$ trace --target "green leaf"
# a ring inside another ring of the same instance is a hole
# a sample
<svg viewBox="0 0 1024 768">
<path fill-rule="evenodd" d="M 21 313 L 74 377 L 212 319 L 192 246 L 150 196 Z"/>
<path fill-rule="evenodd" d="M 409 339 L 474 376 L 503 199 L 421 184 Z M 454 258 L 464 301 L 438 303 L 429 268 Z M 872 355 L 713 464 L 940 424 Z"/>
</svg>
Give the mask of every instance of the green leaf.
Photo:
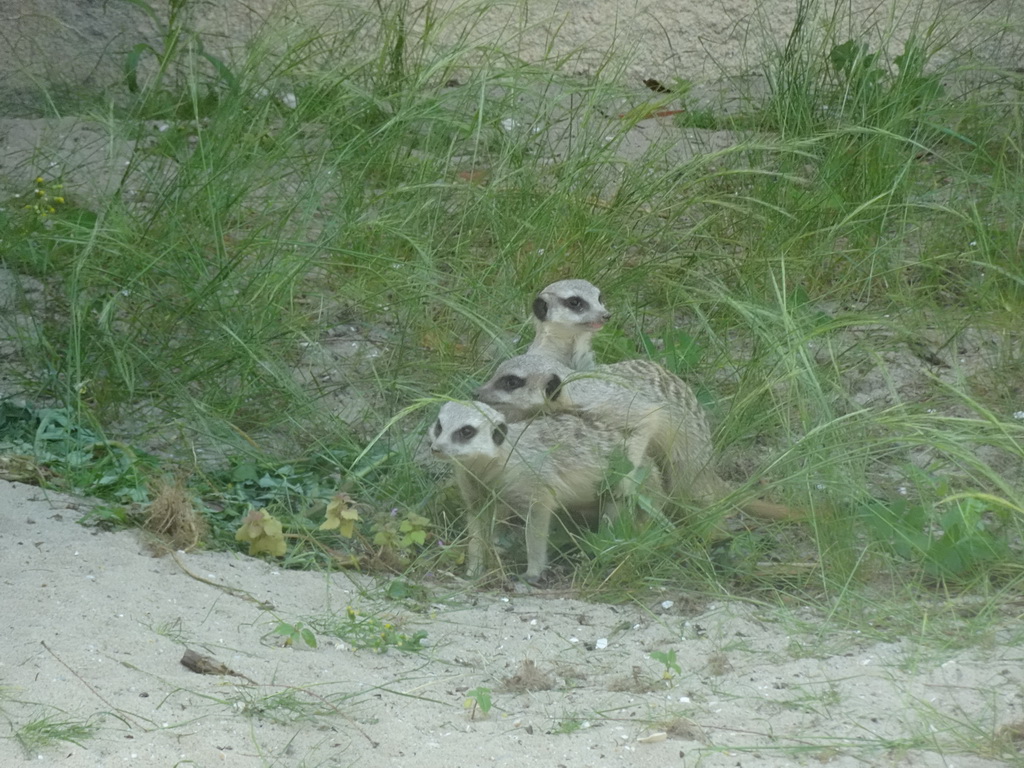
<svg viewBox="0 0 1024 768">
<path fill-rule="evenodd" d="M 294 626 L 285 622 L 281 622 L 274 628 L 273 634 L 290 637 L 295 635 L 296 631 Z"/>
<path fill-rule="evenodd" d="M 407 548 L 415 544 L 422 546 L 425 542 L 426 532 L 421 530 L 417 530 L 409 533 L 400 540 L 400 548 Z"/>
<path fill-rule="evenodd" d="M 226 66 L 222 60 L 202 50 L 199 54 L 208 61 L 216 70 L 220 79 L 227 85 L 232 94 L 236 94 L 239 91 L 237 79 L 232 71 Z"/>
<path fill-rule="evenodd" d="M 156 51 L 148 43 L 138 43 L 130 50 L 126 56 L 124 66 L 124 74 L 126 85 L 131 93 L 136 93 L 140 90 L 138 82 L 138 72 L 139 62 L 142 54 L 148 51 L 156 55 Z"/>
<path fill-rule="evenodd" d="M 232 471 L 230 476 L 232 481 L 236 483 L 251 482 L 257 482 L 259 479 L 259 473 L 256 465 L 251 463 L 244 463 L 236 466 Z"/>
<path fill-rule="evenodd" d="M 479 687 L 467 692 L 467 700 L 473 701 L 483 714 L 487 714 L 492 707 L 491 690 L 485 687 Z"/>
</svg>

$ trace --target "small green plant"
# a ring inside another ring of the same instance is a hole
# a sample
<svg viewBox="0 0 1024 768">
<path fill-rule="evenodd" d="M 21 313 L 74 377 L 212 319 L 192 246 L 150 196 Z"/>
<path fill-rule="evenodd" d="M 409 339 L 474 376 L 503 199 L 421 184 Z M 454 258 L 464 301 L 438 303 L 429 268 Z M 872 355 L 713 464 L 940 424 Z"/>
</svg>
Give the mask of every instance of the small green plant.
<svg viewBox="0 0 1024 768">
<path fill-rule="evenodd" d="M 325 520 L 320 526 L 318 530 L 336 530 L 338 534 L 346 538 L 353 538 L 356 524 L 360 521 L 360 514 L 349 494 L 339 493 L 328 503 L 325 513 Z"/>
<path fill-rule="evenodd" d="M 425 631 L 419 630 L 411 634 L 400 632 L 394 623 L 372 615 L 365 615 L 349 605 L 342 620 L 335 616 L 309 619 L 308 624 L 316 629 L 320 634 L 336 637 L 344 641 L 354 649 L 368 649 L 380 654 L 386 653 L 391 647 L 406 652 L 416 652 L 423 649 L 422 643 L 428 635 Z"/>
<path fill-rule="evenodd" d="M 310 628 L 305 626 L 300 621 L 293 624 L 281 621 L 274 630 L 272 634 L 284 637 L 284 645 L 287 647 L 302 644 L 309 648 L 317 648 L 317 643 L 316 636 Z"/>
<path fill-rule="evenodd" d="M 583 729 L 589 727 L 589 723 L 585 719 L 578 715 L 572 715 L 561 719 L 551 733 L 565 735 L 571 734 Z"/>
<path fill-rule="evenodd" d="M 404 561 L 415 549 L 424 545 L 427 537 L 430 520 L 412 511 L 406 511 L 404 515 L 400 516 L 397 508 L 392 508 L 388 514 L 380 517 L 373 525 L 373 544 L 389 554 L 396 555 Z"/>
<path fill-rule="evenodd" d="M 34 757 L 41 749 L 58 745 L 62 742 L 69 742 L 83 747 L 82 742 L 95 734 L 98 729 L 97 725 L 88 721 L 67 718 L 53 714 L 29 722 L 17 729 L 14 736 L 29 757 Z"/>
<path fill-rule="evenodd" d="M 470 710 L 470 720 L 474 719 L 478 710 L 483 718 L 487 716 L 492 706 L 491 689 L 486 687 L 478 687 L 467 692 L 464 707 Z"/>
<path fill-rule="evenodd" d="M 166 23 L 151 5 L 143 0 L 123 0 L 143 10 L 160 32 L 163 41 L 158 48 L 146 42 L 137 43 L 127 53 L 124 63 L 124 81 L 130 93 L 146 95 L 146 108 L 142 114 L 149 117 L 164 116 L 194 117 L 196 106 L 203 107 L 202 112 L 219 101 L 218 87 L 222 85 L 234 92 L 238 90 L 237 78 L 224 61 L 205 50 L 201 36 L 191 27 L 190 10 L 191 0 L 169 0 Z M 205 91 L 199 100 L 192 99 L 185 88 L 177 95 L 167 87 L 167 79 L 175 74 L 174 68 L 187 63 L 190 56 L 204 60 L 217 76 L 208 78 Z M 140 84 L 141 65 L 145 56 L 152 56 L 156 65 L 156 71 L 148 83 Z"/>
<path fill-rule="evenodd" d="M 34 179 L 35 186 L 29 202 L 25 203 L 21 208 L 30 213 L 36 223 L 45 223 L 49 217 L 58 212 L 58 207 L 66 205 L 66 201 L 63 195 L 63 184 L 59 182 L 49 183 L 41 176 Z"/>
<path fill-rule="evenodd" d="M 650 658 L 664 665 L 662 676 L 663 680 L 672 680 L 675 675 L 681 674 L 682 670 L 677 661 L 677 654 L 674 649 L 666 652 L 658 651 L 651 651 Z"/>
<path fill-rule="evenodd" d="M 228 700 L 236 711 L 246 716 L 280 724 L 288 724 L 305 721 L 315 718 L 337 715 L 338 709 L 334 704 L 335 698 L 323 698 L 301 689 L 287 688 L 265 695 L 258 689 L 240 685 Z M 342 700 L 348 696 L 342 695 Z"/>
<path fill-rule="evenodd" d="M 944 511 L 934 510 L 924 504 L 901 499 L 890 502 L 876 501 L 862 506 L 861 517 L 869 531 L 899 557 L 918 563 L 930 577 L 945 580 L 964 580 L 972 578 L 989 567 L 1006 561 L 1011 555 L 1008 543 L 995 532 L 996 523 L 1005 515 L 1005 507 L 995 499 L 962 495 L 947 498 Z"/>
<path fill-rule="evenodd" d="M 71 408 L 33 408 L 13 405 L 8 401 L 0 401 L 0 451 L 28 454 L 46 471 L 39 474 L 48 484 L 65 491 L 89 495 L 119 505 L 148 502 L 148 479 L 156 464 L 154 457 L 118 441 L 107 440 L 101 433 L 82 422 Z M 95 509 L 82 520 L 126 524 L 130 517 L 125 507 L 104 505 Z"/>
<path fill-rule="evenodd" d="M 892 60 L 899 73 L 895 74 L 881 64 L 879 53 L 872 53 L 867 45 L 851 39 L 835 46 L 829 52 L 828 59 L 841 87 L 842 99 L 834 105 L 843 113 L 861 121 L 870 121 L 895 127 L 893 122 L 913 118 L 917 110 L 935 101 L 943 95 L 941 76 L 935 73 L 924 74 L 929 55 L 923 45 L 912 37 L 907 42 L 903 52 Z"/>
</svg>

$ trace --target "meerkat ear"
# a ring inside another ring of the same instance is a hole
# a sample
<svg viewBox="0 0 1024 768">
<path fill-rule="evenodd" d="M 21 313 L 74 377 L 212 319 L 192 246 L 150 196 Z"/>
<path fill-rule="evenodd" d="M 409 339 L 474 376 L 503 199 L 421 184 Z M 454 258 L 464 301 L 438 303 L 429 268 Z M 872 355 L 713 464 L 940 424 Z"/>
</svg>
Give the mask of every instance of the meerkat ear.
<svg viewBox="0 0 1024 768">
<path fill-rule="evenodd" d="M 545 385 L 545 395 L 547 400 L 557 400 L 562 392 L 562 379 L 556 374 L 552 374 Z"/>
<path fill-rule="evenodd" d="M 541 321 L 545 321 L 548 310 L 548 306 L 547 301 L 540 296 L 535 298 L 533 305 L 533 312 L 536 318 Z"/>
<path fill-rule="evenodd" d="M 508 425 L 504 423 L 499 423 L 494 429 L 492 433 L 492 438 L 496 446 L 500 446 L 505 441 L 508 431 Z"/>
</svg>

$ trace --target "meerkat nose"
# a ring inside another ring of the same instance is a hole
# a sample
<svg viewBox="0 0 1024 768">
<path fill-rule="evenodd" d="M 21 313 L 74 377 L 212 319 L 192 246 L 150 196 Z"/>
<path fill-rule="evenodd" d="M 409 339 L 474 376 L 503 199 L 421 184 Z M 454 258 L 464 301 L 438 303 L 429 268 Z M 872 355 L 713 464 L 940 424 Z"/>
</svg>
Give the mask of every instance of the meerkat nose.
<svg viewBox="0 0 1024 768">
<path fill-rule="evenodd" d="M 605 321 L 609 320 L 613 314 L 609 311 L 605 311 L 602 316 Z"/>
</svg>

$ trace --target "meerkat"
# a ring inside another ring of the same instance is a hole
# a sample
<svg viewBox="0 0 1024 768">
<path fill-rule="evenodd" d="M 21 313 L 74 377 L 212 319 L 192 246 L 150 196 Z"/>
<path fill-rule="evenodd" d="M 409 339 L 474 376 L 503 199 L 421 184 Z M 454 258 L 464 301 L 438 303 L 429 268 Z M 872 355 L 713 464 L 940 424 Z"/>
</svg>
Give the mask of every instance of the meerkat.
<svg viewBox="0 0 1024 768">
<path fill-rule="evenodd" d="M 533 311 L 536 333 L 527 353 L 547 356 L 574 370 L 587 370 L 595 367 L 595 359 L 592 347 L 592 337 L 610 319 L 611 314 L 602 303 L 600 290 L 586 280 L 572 279 L 559 281 L 549 285 L 540 292 L 533 302 Z"/>
<path fill-rule="evenodd" d="M 527 565 L 523 578 L 534 585 L 541 579 L 547 565 L 549 536 L 552 517 L 562 512 L 593 525 L 600 516 L 615 517 L 618 505 L 604 484 L 610 460 L 623 439 L 622 433 L 590 414 L 559 413 L 512 425 L 498 412 L 482 402 L 463 403 L 450 401 L 443 405 L 429 435 L 432 454 L 454 463 L 457 483 L 467 511 L 469 540 L 466 573 L 476 579 L 485 571 L 488 532 L 515 515 L 525 522 Z M 649 481 L 653 488 L 662 483 L 656 469 L 650 466 Z"/>
<path fill-rule="evenodd" d="M 475 399 L 492 406 L 513 422 L 529 419 L 543 413 L 574 412 L 590 413 L 629 433 L 626 456 L 634 466 L 640 466 L 649 453 L 661 468 L 669 496 L 684 497 L 699 503 L 708 503 L 727 494 L 722 482 L 713 471 L 713 448 L 706 416 L 691 388 L 679 378 L 651 361 L 637 360 L 598 366 L 591 371 L 575 372 L 548 357 L 526 354 L 505 361 L 490 380 L 473 394 Z"/>
<path fill-rule="evenodd" d="M 628 445 L 627 456 L 635 466 L 644 454 L 650 455 L 662 472 L 668 496 L 707 506 L 733 493 L 733 488 L 716 473 L 711 435 L 705 411 L 687 383 L 651 360 L 635 360 L 597 366 L 591 371 L 577 373 L 549 358 L 528 354 L 512 358 L 500 365 L 492 378 L 474 393 L 475 398 L 494 407 L 512 421 L 532 418 L 538 414 L 567 412 L 590 413 L 619 429 L 633 431 L 633 442 Z M 785 506 L 759 500 L 749 500 L 739 505 L 749 515 L 775 520 L 800 520 L 803 516 Z"/>
</svg>

